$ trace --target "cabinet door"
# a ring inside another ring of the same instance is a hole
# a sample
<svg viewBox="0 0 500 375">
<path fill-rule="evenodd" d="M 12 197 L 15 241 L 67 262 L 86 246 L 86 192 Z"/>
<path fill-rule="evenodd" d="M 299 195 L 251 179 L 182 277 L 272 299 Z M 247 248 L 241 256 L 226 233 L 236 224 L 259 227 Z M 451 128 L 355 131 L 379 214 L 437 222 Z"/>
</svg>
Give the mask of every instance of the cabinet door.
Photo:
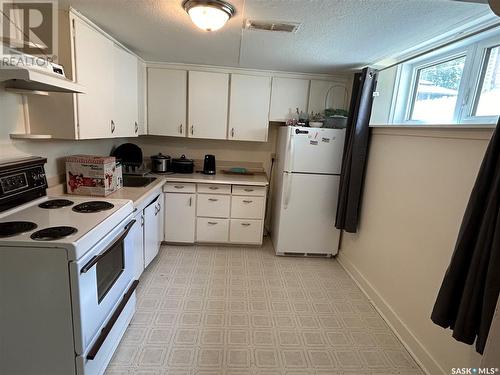
<svg viewBox="0 0 500 375">
<path fill-rule="evenodd" d="M 292 114 L 296 112 L 296 108 L 304 112 L 308 111 L 307 104 L 308 104 L 309 86 L 310 81 L 305 79 L 286 78 L 274 77 L 272 81 L 272 87 L 270 111 L 270 121 L 285 121 Z"/>
<path fill-rule="evenodd" d="M 150 263 L 156 256 L 158 253 L 160 245 L 159 238 L 160 234 L 159 225 L 159 203 L 160 195 L 144 209 L 144 264 L 146 268 Z"/>
<path fill-rule="evenodd" d="M 132 228 L 130 235 L 133 240 L 134 252 L 134 261 L 135 265 L 134 270 L 134 278 L 138 279 L 142 273 L 145 267 L 144 266 L 144 220 L 143 211 L 141 211 L 136 214 L 134 218 L 136 222 Z"/>
<path fill-rule="evenodd" d="M 312 111 L 316 113 L 322 113 L 326 108 L 341 109 L 347 109 L 348 102 L 346 85 L 343 83 L 333 81 L 317 80 L 311 80 L 310 88 L 308 109 L 309 113 Z"/>
<path fill-rule="evenodd" d="M 181 137 L 186 135 L 187 95 L 187 71 L 156 68 L 148 68 L 147 73 L 147 84 L 148 98 L 147 102 L 148 110 L 148 134 L 154 135 L 173 136 Z"/>
<path fill-rule="evenodd" d="M 133 137 L 138 135 L 139 126 L 138 125 L 138 80 L 137 59 L 138 58 L 114 44 L 114 95 L 115 99 L 114 103 L 113 120 L 115 124 L 115 130 L 114 135 L 117 137 Z"/>
<path fill-rule="evenodd" d="M 271 77 L 265 77 L 236 74 L 231 74 L 229 128 L 228 139 L 251 141 L 267 141 L 269 121 L 269 113 L 271 89 Z"/>
<path fill-rule="evenodd" d="M 147 86 L 146 88 L 147 80 L 147 72 L 145 63 L 139 59 L 137 59 L 137 66 L 138 88 L 138 93 L 137 97 L 138 101 L 138 135 L 142 135 L 147 134 L 147 109 L 146 111 L 147 103 Z"/>
<path fill-rule="evenodd" d="M 229 74 L 223 73 L 189 71 L 189 76 L 188 117 L 189 127 L 188 136 L 194 138 L 223 139 L 227 139 L 227 125 L 228 103 Z"/>
<path fill-rule="evenodd" d="M 165 241 L 174 242 L 178 242 L 193 243 L 195 239 L 195 210 L 196 198 L 195 194 L 165 193 Z"/>
<path fill-rule="evenodd" d="M 114 103 L 114 47 L 113 42 L 89 26 L 81 20 L 74 18 L 74 47 L 75 77 L 77 82 L 85 87 L 85 94 L 76 94 L 77 109 L 78 139 L 106 138 L 114 137 L 114 130 L 116 126 L 111 123 Z"/>
</svg>

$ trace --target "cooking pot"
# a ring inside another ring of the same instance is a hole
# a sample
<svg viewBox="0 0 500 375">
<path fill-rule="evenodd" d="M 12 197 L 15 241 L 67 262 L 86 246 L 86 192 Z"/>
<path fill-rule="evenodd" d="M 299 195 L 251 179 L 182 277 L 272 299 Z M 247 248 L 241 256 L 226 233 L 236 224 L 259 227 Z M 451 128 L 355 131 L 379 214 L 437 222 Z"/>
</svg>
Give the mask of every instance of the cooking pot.
<svg viewBox="0 0 500 375">
<path fill-rule="evenodd" d="M 179 158 L 173 158 L 172 161 L 172 168 L 173 172 L 178 173 L 186 173 L 186 174 L 195 172 L 194 171 L 194 161 L 190 159 L 187 159 L 185 155 L 181 155 L 181 157 Z"/>
<path fill-rule="evenodd" d="M 171 160 L 170 156 L 159 153 L 160 154 L 151 156 L 151 160 L 152 170 L 153 173 L 165 173 L 170 171 L 171 169 Z"/>
</svg>

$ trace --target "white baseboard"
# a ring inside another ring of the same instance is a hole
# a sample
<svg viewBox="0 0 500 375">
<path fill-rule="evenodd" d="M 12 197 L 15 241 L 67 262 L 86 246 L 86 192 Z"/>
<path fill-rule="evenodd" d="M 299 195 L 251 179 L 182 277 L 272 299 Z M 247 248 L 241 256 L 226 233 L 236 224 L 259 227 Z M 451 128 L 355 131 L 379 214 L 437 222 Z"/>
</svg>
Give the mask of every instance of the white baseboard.
<svg viewBox="0 0 500 375">
<path fill-rule="evenodd" d="M 426 374 L 431 375 L 441 374 L 446 375 L 448 374 L 415 336 L 409 328 L 399 317 L 391 307 L 378 292 L 374 287 L 352 263 L 340 252 L 336 259 L 355 282 L 371 302 L 379 313 L 415 360 Z"/>
</svg>

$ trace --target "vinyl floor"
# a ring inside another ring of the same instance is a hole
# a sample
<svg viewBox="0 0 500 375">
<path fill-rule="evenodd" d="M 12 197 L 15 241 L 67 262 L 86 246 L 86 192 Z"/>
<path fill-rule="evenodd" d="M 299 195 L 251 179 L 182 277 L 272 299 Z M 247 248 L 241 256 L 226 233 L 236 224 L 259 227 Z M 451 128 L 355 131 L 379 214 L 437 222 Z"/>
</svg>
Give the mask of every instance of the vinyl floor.
<svg viewBox="0 0 500 375">
<path fill-rule="evenodd" d="M 142 275 L 137 292 L 137 311 L 108 368 L 106 375 L 128 374 L 155 375 L 334 375 L 379 375 L 400 374 L 409 375 L 424 374 L 367 299 L 335 259 L 276 257 L 270 241 L 266 240 L 261 248 L 198 246 L 162 246 L 159 255 Z"/>
</svg>

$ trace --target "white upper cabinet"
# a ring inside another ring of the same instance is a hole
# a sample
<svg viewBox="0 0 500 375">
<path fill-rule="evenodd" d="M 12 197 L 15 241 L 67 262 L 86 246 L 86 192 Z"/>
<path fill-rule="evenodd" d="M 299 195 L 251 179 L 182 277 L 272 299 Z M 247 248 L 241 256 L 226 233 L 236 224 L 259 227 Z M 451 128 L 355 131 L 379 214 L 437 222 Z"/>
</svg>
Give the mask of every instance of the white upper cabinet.
<svg viewBox="0 0 500 375">
<path fill-rule="evenodd" d="M 147 134 L 147 77 L 147 71 L 145 63 L 139 59 L 137 59 L 137 67 L 138 89 L 138 93 L 137 97 L 138 105 L 137 103 L 138 113 L 138 135 L 142 135 Z"/>
<path fill-rule="evenodd" d="M 229 116 L 228 139 L 234 140 L 255 141 L 267 141 L 269 121 L 269 111 L 271 91 L 271 77 L 236 74 L 231 74 Z"/>
<path fill-rule="evenodd" d="M 104 138 L 112 137 L 116 127 L 112 122 L 112 114 L 114 106 L 114 46 L 112 41 L 98 32 L 78 18 L 74 18 L 74 49 L 75 77 L 77 82 L 85 87 L 85 94 L 76 94 L 77 109 L 78 139 Z"/>
<path fill-rule="evenodd" d="M 341 109 L 347 109 L 348 103 L 347 104 L 348 95 L 345 83 L 323 80 L 311 80 L 310 89 L 308 110 L 310 114 L 311 112 L 318 113 L 322 113 L 326 108 Z"/>
<path fill-rule="evenodd" d="M 147 75 L 148 89 L 148 134 L 154 135 L 171 136 L 181 137 L 186 135 L 187 95 L 187 71 L 183 70 L 173 70 L 158 68 L 148 68 Z"/>
<path fill-rule="evenodd" d="M 227 139 L 228 102 L 229 80 L 229 74 L 225 73 L 221 73 L 194 71 L 189 71 L 188 98 L 188 136 L 192 138 L 223 139 Z"/>
<path fill-rule="evenodd" d="M 115 125 L 115 130 L 114 135 L 118 137 L 132 137 L 137 136 L 139 132 L 138 115 L 138 81 L 137 58 L 120 47 L 114 44 L 114 102 L 113 121 Z"/>
<path fill-rule="evenodd" d="M 291 114 L 295 113 L 297 107 L 301 111 L 308 112 L 309 87 L 310 81 L 307 79 L 293 78 L 273 77 L 272 84 L 272 88 L 270 112 L 269 121 L 285 121 Z"/>
</svg>

